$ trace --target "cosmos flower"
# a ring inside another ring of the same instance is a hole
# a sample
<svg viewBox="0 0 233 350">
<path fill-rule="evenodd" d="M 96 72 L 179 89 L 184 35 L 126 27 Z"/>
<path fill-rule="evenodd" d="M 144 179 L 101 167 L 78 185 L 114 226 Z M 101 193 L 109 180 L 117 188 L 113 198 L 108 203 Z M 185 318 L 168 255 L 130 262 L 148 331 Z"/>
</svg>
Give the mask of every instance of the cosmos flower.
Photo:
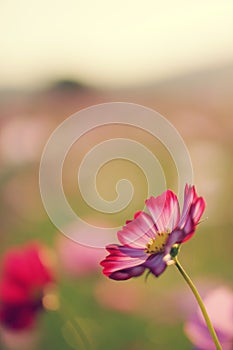
<svg viewBox="0 0 233 350">
<path fill-rule="evenodd" d="M 42 301 L 44 296 L 44 289 L 53 282 L 54 278 L 47 264 L 47 260 L 45 256 L 43 256 L 43 250 L 41 246 L 33 243 L 22 248 L 14 248 L 7 251 L 3 259 L 2 266 L 2 272 L 0 286 L 0 322 L 3 327 L 14 330 L 29 329 L 34 323 L 37 312 L 43 309 L 43 305 Z"/>
<path fill-rule="evenodd" d="M 126 280 L 132 277 L 140 276 L 146 270 L 158 277 L 166 268 L 168 264 L 173 262 L 173 258 L 177 253 L 180 244 L 190 239 L 193 235 L 205 207 L 205 203 L 202 197 L 198 197 L 194 186 L 190 186 L 186 185 L 184 195 L 184 203 L 181 216 L 177 196 L 169 189 L 157 197 L 151 197 L 145 202 L 149 213 L 141 212 L 136 213 L 132 221 L 127 221 L 125 226 L 117 234 L 121 245 L 113 244 L 107 246 L 106 249 L 110 254 L 100 263 L 104 267 L 103 273 L 111 279 L 120 280 Z"/>
<path fill-rule="evenodd" d="M 207 294 L 204 300 L 209 315 L 212 321 L 214 327 L 217 334 L 223 350 L 232 350 L 233 348 L 233 291 L 229 288 L 224 286 L 213 290 Z M 215 350 L 216 348 L 213 342 L 208 330 L 205 322 L 199 309 L 196 310 L 196 311 L 185 324 L 185 332 L 187 336 L 194 345 L 196 349 L 203 350 Z"/>
</svg>

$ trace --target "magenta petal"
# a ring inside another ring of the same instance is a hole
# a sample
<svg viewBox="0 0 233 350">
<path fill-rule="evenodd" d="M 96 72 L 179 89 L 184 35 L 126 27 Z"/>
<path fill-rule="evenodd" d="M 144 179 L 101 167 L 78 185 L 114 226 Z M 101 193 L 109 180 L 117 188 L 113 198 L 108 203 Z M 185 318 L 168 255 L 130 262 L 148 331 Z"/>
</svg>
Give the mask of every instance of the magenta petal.
<svg viewBox="0 0 233 350">
<path fill-rule="evenodd" d="M 145 270 L 145 267 L 141 265 L 140 266 L 136 266 L 131 268 L 118 271 L 114 272 L 113 273 L 109 275 L 109 278 L 116 280 L 125 280 L 129 279 L 133 277 L 137 277 L 143 274 Z"/>
<path fill-rule="evenodd" d="M 175 230 L 170 234 L 166 244 L 165 251 L 164 255 L 169 254 L 170 254 L 171 249 L 174 244 L 180 244 L 185 238 L 185 234 L 183 230 Z"/>
<path fill-rule="evenodd" d="M 201 197 L 199 197 L 192 206 L 190 212 L 191 215 L 193 219 L 194 225 L 196 225 L 199 221 L 204 211 L 205 207 L 205 202 L 203 198 Z"/>
<path fill-rule="evenodd" d="M 156 229 L 153 221 L 151 217 L 147 214 L 143 212 L 140 212 L 135 218 L 135 219 L 129 222 L 123 227 L 121 231 L 118 231 L 118 238 L 121 244 L 126 245 L 133 248 L 141 248 L 145 249 L 148 242 L 151 238 L 155 237 L 156 233 Z"/>
<path fill-rule="evenodd" d="M 106 276 L 110 276 L 113 272 L 122 270 L 130 268 L 141 265 L 146 261 L 147 255 L 142 249 L 138 249 L 122 246 L 114 245 L 110 245 L 106 247 L 107 249 L 110 253 L 100 264 L 104 267 L 103 272 Z"/>
<path fill-rule="evenodd" d="M 167 266 L 163 259 L 164 255 L 165 254 L 155 254 L 157 255 L 152 255 L 148 258 L 144 264 L 145 267 L 149 268 L 152 273 L 157 277 L 165 270 Z"/>
<path fill-rule="evenodd" d="M 146 205 L 156 225 L 159 232 L 166 232 L 167 230 L 172 231 L 177 225 L 179 221 L 180 217 L 179 203 L 178 202 L 177 197 L 172 191 L 168 190 L 164 192 L 164 193 L 157 197 L 151 197 L 146 201 Z"/>
<path fill-rule="evenodd" d="M 184 200 L 183 208 L 180 221 L 179 223 L 179 227 L 182 228 L 183 228 L 188 215 L 192 204 L 193 202 L 193 200 L 195 200 L 197 196 L 196 193 L 194 186 L 190 186 L 186 185 L 185 189 Z"/>
<path fill-rule="evenodd" d="M 195 226 L 193 222 L 193 220 L 191 216 L 192 215 L 188 216 L 184 226 L 182 230 L 184 233 L 184 237 L 194 232 L 195 230 Z"/>
<path fill-rule="evenodd" d="M 143 256 L 143 257 L 145 256 L 146 258 L 147 254 L 144 251 L 144 249 L 138 249 L 125 246 L 121 246 L 116 244 L 113 244 L 106 246 L 107 251 L 109 252 L 113 259 L 115 256 L 118 260 L 119 257 L 126 258 L 130 257 L 131 258 L 137 258 Z"/>
<path fill-rule="evenodd" d="M 191 236 L 195 230 L 195 227 L 199 221 L 202 215 L 205 208 L 205 203 L 203 198 L 202 197 L 198 197 L 196 193 L 195 187 L 188 186 L 187 185 L 185 189 L 184 204 L 183 209 L 180 221 L 178 225 L 179 229 L 184 230 L 186 236 L 189 235 Z"/>
<path fill-rule="evenodd" d="M 184 203 L 181 218 L 179 223 L 178 226 L 182 229 L 185 225 L 187 218 L 190 215 L 192 218 L 195 226 L 197 224 L 205 208 L 205 203 L 203 198 L 202 197 L 198 197 L 194 186 L 190 186 L 186 185 L 184 199 Z"/>
</svg>

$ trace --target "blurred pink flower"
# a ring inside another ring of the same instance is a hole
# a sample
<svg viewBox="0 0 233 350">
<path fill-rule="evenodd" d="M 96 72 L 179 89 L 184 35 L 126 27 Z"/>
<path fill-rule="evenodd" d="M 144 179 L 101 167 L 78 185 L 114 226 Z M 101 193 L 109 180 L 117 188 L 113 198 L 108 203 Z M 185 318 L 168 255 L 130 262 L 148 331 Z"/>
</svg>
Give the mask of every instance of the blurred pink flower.
<svg viewBox="0 0 233 350">
<path fill-rule="evenodd" d="M 2 125 L 0 133 L 0 156 L 5 162 L 20 164 L 18 163 L 34 161 L 39 157 L 45 141 L 49 132 L 50 126 L 46 119 L 39 118 L 35 119 L 36 118 L 21 117 L 23 118 L 13 118 L 9 119 L 6 123 Z"/>
<path fill-rule="evenodd" d="M 223 350 L 233 350 L 233 291 L 226 287 L 222 287 L 212 291 L 204 298 L 204 302 L 209 315 L 211 320 L 219 339 L 222 346 Z M 205 322 L 201 313 L 198 308 L 195 313 L 185 325 L 184 329 L 187 336 L 194 345 L 194 346 L 200 350 L 215 350 L 216 348 L 210 335 Z"/>
<path fill-rule="evenodd" d="M 60 234 L 58 237 L 56 246 L 57 250 L 58 258 L 60 265 L 63 271 L 71 276 L 84 276 L 89 275 L 98 271 L 99 267 L 99 261 L 103 258 L 105 253 L 105 249 L 101 248 L 95 248 L 82 245 L 70 239 L 65 236 Z M 85 226 L 81 226 L 72 228 L 78 231 L 80 230 L 85 231 Z"/>
<path fill-rule="evenodd" d="M 181 216 L 177 197 L 172 191 L 168 190 L 156 198 L 152 197 L 145 201 L 150 214 L 143 212 L 136 213 L 132 221 L 128 221 L 121 231 L 118 231 L 118 239 L 122 245 L 111 244 L 106 247 L 110 254 L 100 263 L 104 267 L 103 273 L 111 279 L 120 280 L 124 280 L 141 275 L 147 269 L 157 277 L 167 268 L 167 259 L 172 260 L 171 254 L 174 244 L 180 244 L 190 239 L 194 233 L 205 207 L 205 203 L 202 197 L 198 197 L 194 186 L 190 186 L 186 185 L 184 196 L 184 204 Z"/>
<path fill-rule="evenodd" d="M 2 265 L 2 273 L 0 285 L 0 322 L 3 327 L 14 330 L 19 330 L 31 328 L 34 324 L 37 313 L 43 309 L 43 300 L 45 288 L 49 286 L 54 280 L 52 272 L 48 265 L 48 261 L 47 256 L 44 255 L 44 248 L 37 243 L 31 243 L 23 247 L 10 249 L 4 254 Z"/>
</svg>

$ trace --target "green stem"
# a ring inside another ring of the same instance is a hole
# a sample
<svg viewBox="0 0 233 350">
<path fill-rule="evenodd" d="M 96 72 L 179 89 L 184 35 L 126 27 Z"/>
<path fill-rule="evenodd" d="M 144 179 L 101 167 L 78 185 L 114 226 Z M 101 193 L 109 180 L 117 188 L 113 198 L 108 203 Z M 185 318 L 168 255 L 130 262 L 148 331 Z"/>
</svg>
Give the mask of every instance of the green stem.
<svg viewBox="0 0 233 350">
<path fill-rule="evenodd" d="M 177 257 L 174 257 L 175 264 L 181 274 L 182 275 L 192 291 L 198 303 L 204 318 L 207 326 L 211 335 L 217 350 L 222 350 L 222 348 L 214 329 L 212 324 L 200 295 L 197 290 L 195 286 L 192 281 L 178 261 Z"/>
</svg>

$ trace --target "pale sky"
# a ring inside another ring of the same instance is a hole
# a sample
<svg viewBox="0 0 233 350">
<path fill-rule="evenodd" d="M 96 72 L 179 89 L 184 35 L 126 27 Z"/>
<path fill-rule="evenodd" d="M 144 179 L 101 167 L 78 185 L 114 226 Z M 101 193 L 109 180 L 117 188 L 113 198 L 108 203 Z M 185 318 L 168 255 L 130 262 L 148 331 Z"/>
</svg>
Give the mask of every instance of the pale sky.
<svg viewBox="0 0 233 350">
<path fill-rule="evenodd" d="M 172 1 L 142 0 L 59 0 L 1 0 L 0 8 L 0 87 L 26 87 L 35 86 L 49 80 L 68 77 L 80 80 L 96 86 L 120 86 L 145 83 L 155 81 L 204 68 L 212 68 L 233 62 L 233 1 L 198 1 L 176 0 Z"/>
</svg>

